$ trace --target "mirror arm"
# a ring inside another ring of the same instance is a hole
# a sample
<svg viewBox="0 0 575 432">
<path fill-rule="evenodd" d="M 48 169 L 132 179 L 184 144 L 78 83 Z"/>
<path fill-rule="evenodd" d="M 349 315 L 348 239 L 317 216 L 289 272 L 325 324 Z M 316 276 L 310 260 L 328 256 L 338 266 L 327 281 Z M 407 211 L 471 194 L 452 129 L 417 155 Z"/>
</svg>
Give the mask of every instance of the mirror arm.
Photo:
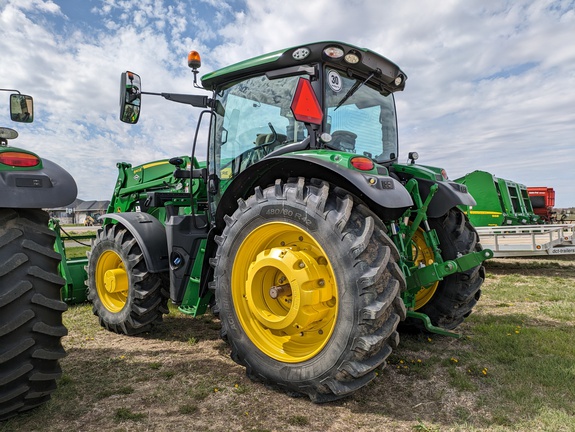
<svg viewBox="0 0 575 432">
<path fill-rule="evenodd" d="M 0 89 L 0 91 L 5 91 L 16 92 L 17 94 L 21 94 L 20 91 L 19 91 L 15 89 Z"/>
<path fill-rule="evenodd" d="M 209 107 L 210 100 L 207 96 L 193 95 L 182 94 L 166 93 L 141 92 L 141 94 L 157 95 L 163 97 L 168 100 L 180 103 L 187 104 L 197 107 L 205 108 Z"/>
<path fill-rule="evenodd" d="M 205 108 L 208 107 L 208 96 L 190 95 L 182 94 L 164 93 L 160 94 L 166 99 L 169 100 L 180 103 L 187 104 L 197 107 Z"/>
</svg>

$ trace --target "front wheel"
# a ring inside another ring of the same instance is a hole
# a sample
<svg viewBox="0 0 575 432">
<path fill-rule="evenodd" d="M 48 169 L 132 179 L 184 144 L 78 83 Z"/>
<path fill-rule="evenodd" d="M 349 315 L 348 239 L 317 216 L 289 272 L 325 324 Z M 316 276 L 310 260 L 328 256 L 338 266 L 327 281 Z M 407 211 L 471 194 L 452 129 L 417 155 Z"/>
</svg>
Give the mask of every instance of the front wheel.
<svg viewBox="0 0 575 432">
<path fill-rule="evenodd" d="M 300 178 L 283 183 L 278 179 L 274 185 L 263 190 L 257 187 L 254 195 L 245 201 L 241 200 L 235 214 L 226 217 L 226 228 L 217 240 L 218 248 L 215 260 L 215 293 L 222 323 L 222 334 L 231 346 L 233 359 L 245 367 L 250 378 L 272 384 L 289 391 L 306 394 L 315 402 L 327 402 L 349 395 L 375 378 L 375 369 L 381 366 L 400 339 L 396 330 L 400 320 L 405 318 L 405 308 L 400 296 L 405 287 L 405 280 L 397 264 L 399 255 L 378 217 L 344 191 L 321 181 Z"/>
<path fill-rule="evenodd" d="M 163 315 L 168 313 L 167 303 L 168 293 L 163 288 L 163 280 L 160 273 L 149 273 L 141 249 L 133 235 L 121 224 L 105 226 L 100 230 L 89 254 L 87 270 L 88 280 L 88 299 L 92 302 L 94 314 L 99 317 L 100 326 L 114 332 L 129 335 L 133 335 L 148 331 L 157 323 L 161 321 Z"/>
<path fill-rule="evenodd" d="M 62 375 L 58 360 L 66 355 L 60 339 L 68 333 L 62 322 L 62 314 L 68 306 L 60 300 L 60 290 L 65 281 L 58 274 L 59 254 L 54 251 L 55 233 L 48 228 L 48 214 L 42 210 L 34 209 L 17 210 L 13 209 L 0 209 L 0 421 L 37 406 L 47 401 L 56 387 L 56 380 Z"/>
</svg>

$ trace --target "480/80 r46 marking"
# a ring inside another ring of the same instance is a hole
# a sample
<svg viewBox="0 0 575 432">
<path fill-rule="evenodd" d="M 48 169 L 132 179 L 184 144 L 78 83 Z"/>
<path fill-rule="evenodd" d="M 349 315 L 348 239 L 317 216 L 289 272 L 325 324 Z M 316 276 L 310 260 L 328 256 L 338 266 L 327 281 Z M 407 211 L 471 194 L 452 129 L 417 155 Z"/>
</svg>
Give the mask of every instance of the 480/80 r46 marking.
<svg viewBox="0 0 575 432">
<path fill-rule="evenodd" d="M 306 394 L 315 402 L 331 401 L 349 395 L 375 378 L 375 369 L 381 366 L 399 340 L 396 328 L 400 320 L 405 318 L 405 308 L 399 294 L 405 289 L 405 282 L 397 263 L 399 256 L 382 223 L 369 209 L 355 202 L 351 195 L 320 180 L 299 178 L 284 183 L 280 180 L 264 190 L 256 187 L 255 194 L 245 201 L 240 200 L 238 208 L 232 216 L 226 216 L 226 228 L 217 240 L 219 247 L 214 261 L 216 300 L 222 322 L 222 333 L 231 346 L 233 359 L 246 367 L 248 376 L 293 391 Z"/>
</svg>

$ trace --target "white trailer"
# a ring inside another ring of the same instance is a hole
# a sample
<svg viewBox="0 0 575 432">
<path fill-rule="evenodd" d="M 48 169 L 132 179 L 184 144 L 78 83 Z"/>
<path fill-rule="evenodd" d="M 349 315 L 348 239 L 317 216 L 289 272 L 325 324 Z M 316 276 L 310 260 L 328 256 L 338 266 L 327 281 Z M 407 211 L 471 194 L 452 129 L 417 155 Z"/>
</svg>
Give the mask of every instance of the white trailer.
<svg viewBox="0 0 575 432">
<path fill-rule="evenodd" d="M 575 254 L 575 244 L 574 239 L 575 229 L 575 225 L 571 224 L 551 224 L 549 225 L 498 226 L 494 227 L 476 227 L 482 247 L 491 249 L 494 253 L 494 257 L 507 257 L 553 255 L 560 255 Z"/>
</svg>

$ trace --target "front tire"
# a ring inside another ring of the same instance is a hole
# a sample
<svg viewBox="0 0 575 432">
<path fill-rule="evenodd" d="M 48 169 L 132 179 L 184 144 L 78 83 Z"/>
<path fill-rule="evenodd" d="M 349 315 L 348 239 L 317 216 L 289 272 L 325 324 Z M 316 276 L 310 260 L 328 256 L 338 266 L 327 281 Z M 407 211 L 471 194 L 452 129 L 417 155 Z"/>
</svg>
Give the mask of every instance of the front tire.
<svg viewBox="0 0 575 432">
<path fill-rule="evenodd" d="M 465 318 L 469 316 L 481 295 L 481 286 L 485 278 L 485 271 L 483 266 L 479 265 L 468 270 L 450 275 L 439 281 L 433 287 L 420 291 L 416 296 L 416 310 L 428 315 L 433 325 L 450 330 L 454 329 L 463 322 Z M 450 260 L 469 253 L 482 250 L 477 233 L 462 211 L 453 208 L 444 217 L 429 219 L 430 228 L 435 229 L 439 239 L 443 260 Z"/>
<path fill-rule="evenodd" d="M 221 237 L 217 237 L 218 248 L 214 263 L 215 268 L 214 287 L 222 325 L 222 334 L 231 346 L 233 359 L 245 367 L 250 378 L 277 386 L 287 391 L 306 394 L 315 402 L 327 402 L 347 396 L 370 382 L 375 376 L 375 369 L 381 366 L 400 340 L 396 329 L 400 320 L 405 319 L 405 308 L 400 296 L 405 287 L 405 280 L 397 264 L 399 255 L 378 217 L 347 193 L 318 180 L 307 181 L 300 178 L 283 183 L 278 179 L 274 185 L 263 190 L 258 187 L 249 199 L 239 201 L 239 207 L 232 216 L 226 216 L 226 226 Z"/>
<path fill-rule="evenodd" d="M 62 322 L 62 314 L 68 307 L 60 299 L 60 290 L 65 282 L 58 274 L 59 254 L 54 251 L 55 234 L 48 228 L 48 213 L 37 209 L 16 210 L 12 209 L 0 209 L 0 421 L 40 405 L 49 400 L 56 387 L 56 380 L 62 375 L 58 360 L 66 355 L 60 339 L 68 333 Z"/>
<path fill-rule="evenodd" d="M 169 313 L 167 306 L 168 293 L 163 289 L 163 281 L 161 274 L 148 272 L 146 264 L 141 249 L 133 235 L 121 224 L 104 226 L 99 232 L 91 250 L 88 254 L 88 264 L 87 268 L 88 282 L 88 299 L 92 302 L 94 315 L 98 316 L 101 326 L 112 332 L 129 335 L 134 335 L 148 331 L 156 324 L 162 321 L 163 314 Z"/>
</svg>

